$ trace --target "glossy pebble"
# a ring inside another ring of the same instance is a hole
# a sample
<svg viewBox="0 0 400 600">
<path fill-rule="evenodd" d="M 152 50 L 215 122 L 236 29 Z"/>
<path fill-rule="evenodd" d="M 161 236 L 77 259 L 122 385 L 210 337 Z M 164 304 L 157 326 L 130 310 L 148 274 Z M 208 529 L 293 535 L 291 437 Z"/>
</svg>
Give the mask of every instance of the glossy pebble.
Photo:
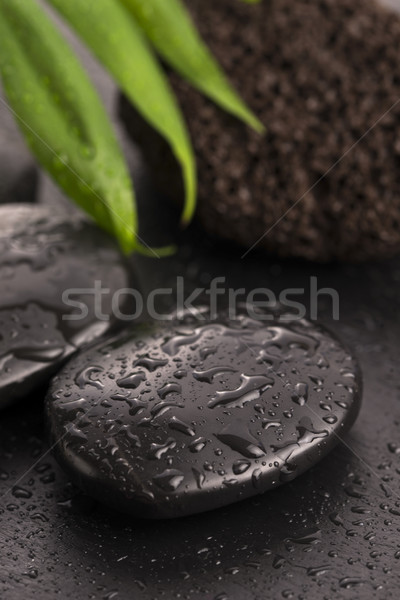
<svg viewBox="0 0 400 600">
<path fill-rule="evenodd" d="M 17 399 L 27 395 L 37 386 L 48 381 L 62 363 L 80 347 L 90 342 L 115 327 L 117 321 L 111 316 L 111 297 L 113 292 L 132 284 L 131 275 L 113 240 L 94 226 L 79 217 L 58 216 L 50 207 L 22 205 L 5 205 L 0 208 L 0 407 L 4 407 Z M 101 314 L 96 310 L 94 289 L 97 285 L 108 289 L 108 294 L 103 293 L 101 300 Z M 76 320 L 65 320 L 73 315 Z M 85 310 L 84 318 L 78 318 Z"/>
<path fill-rule="evenodd" d="M 259 494 L 295 478 L 324 457 L 337 443 L 354 422 L 360 406 L 360 381 L 356 361 L 330 333 L 304 320 L 296 321 L 290 315 L 268 314 L 269 321 L 249 316 L 244 306 L 234 320 L 222 313 L 212 321 L 204 310 L 200 320 L 188 314 L 175 321 L 140 325 L 105 345 L 97 345 L 70 361 L 52 382 L 46 403 L 49 428 L 58 459 L 73 479 L 89 494 L 110 505 L 139 517 L 171 518 L 209 510 Z"/>
</svg>

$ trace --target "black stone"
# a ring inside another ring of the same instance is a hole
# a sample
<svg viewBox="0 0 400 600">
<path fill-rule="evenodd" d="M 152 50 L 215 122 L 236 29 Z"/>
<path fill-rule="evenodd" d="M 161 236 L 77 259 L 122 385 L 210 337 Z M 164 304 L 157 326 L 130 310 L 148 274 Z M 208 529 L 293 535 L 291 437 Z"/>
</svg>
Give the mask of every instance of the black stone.
<svg viewBox="0 0 400 600">
<path fill-rule="evenodd" d="M 130 273 L 113 240 L 97 228 L 80 217 L 59 216 L 49 207 L 22 205 L 0 206 L 0 406 L 2 407 L 31 392 L 33 388 L 46 382 L 66 360 L 79 348 L 116 327 L 117 323 L 115 318 L 100 319 L 96 317 L 94 293 L 73 293 L 70 297 L 74 302 L 83 301 L 87 308 L 87 316 L 79 320 L 64 320 L 63 315 L 78 314 L 81 310 L 64 304 L 63 291 L 72 288 L 93 288 L 96 280 L 110 292 L 102 297 L 102 312 L 107 318 L 111 311 L 111 294 L 115 291 L 133 284 Z"/>
<path fill-rule="evenodd" d="M 269 321 L 250 318 L 243 307 L 236 319 L 229 319 L 222 313 L 217 320 L 210 320 L 204 312 L 202 321 L 186 314 L 181 320 L 165 323 L 144 324 L 104 345 L 97 345 L 73 359 L 53 380 L 46 402 L 46 408 L 51 436 L 58 459 L 73 479 L 88 493 L 118 509 L 143 517 L 170 518 L 209 510 L 264 492 L 298 476 L 327 454 L 354 422 L 360 405 L 360 380 L 356 361 L 328 332 L 306 321 L 284 320 L 279 313 L 269 314 Z"/>
</svg>

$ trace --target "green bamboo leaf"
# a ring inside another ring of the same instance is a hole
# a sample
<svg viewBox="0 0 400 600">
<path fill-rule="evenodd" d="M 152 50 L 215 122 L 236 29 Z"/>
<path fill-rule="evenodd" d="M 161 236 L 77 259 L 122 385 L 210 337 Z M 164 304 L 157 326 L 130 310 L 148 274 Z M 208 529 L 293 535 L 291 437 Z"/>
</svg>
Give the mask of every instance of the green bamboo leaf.
<svg viewBox="0 0 400 600">
<path fill-rule="evenodd" d="M 251 111 L 232 87 L 222 70 L 202 40 L 185 7 L 181 0 L 120 0 L 132 14 L 141 26 L 162 57 L 193 85 L 224 109 L 245 122 L 259 132 L 264 131 L 264 126 Z"/>
<path fill-rule="evenodd" d="M 164 73 L 140 28 L 123 7 L 115 0 L 48 0 L 72 26 L 112 75 L 140 113 L 168 142 L 181 166 L 185 188 L 185 206 L 182 218 L 185 223 L 190 220 L 194 212 L 196 200 L 196 171 L 195 160 L 189 136 L 181 113 Z"/>
<path fill-rule="evenodd" d="M 69 46 L 34 0 L 0 0 L 0 71 L 8 101 L 32 151 L 43 166 L 72 199 L 94 218 L 99 225 L 117 237 L 122 249 L 127 253 L 133 250 L 136 244 L 136 214 L 133 191 L 125 162 L 114 135 L 106 113 L 96 92 Z"/>
</svg>

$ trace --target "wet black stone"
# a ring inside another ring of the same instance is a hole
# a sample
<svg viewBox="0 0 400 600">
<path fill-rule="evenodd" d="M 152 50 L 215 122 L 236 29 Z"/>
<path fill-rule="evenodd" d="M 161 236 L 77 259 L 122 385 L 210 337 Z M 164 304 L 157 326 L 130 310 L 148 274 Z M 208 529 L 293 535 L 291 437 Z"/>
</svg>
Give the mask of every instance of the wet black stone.
<svg viewBox="0 0 400 600">
<path fill-rule="evenodd" d="M 360 405 L 360 380 L 355 360 L 330 333 L 305 321 L 283 320 L 277 313 L 267 322 L 251 318 L 243 310 L 234 321 L 221 314 L 217 320 L 199 320 L 187 315 L 179 321 L 141 325 L 104 345 L 97 345 L 72 360 L 53 380 L 46 402 L 46 408 L 51 437 L 58 459 L 76 483 L 99 500 L 134 515 L 153 518 L 171 518 L 213 509 L 263 492 L 295 478 L 325 456 L 354 422 Z"/>
<path fill-rule="evenodd" d="M 103 295 L 101 307 L 103 315 L 107 317 L 111 312 L 111 296 L 113 291 L 133 285 L 132 278 L 113 240 L 93 225 L 79 217 L 57 216 L 50 207 L 6 205 L 0 208 L 0 408 L 29 393 L 37 386 L 47 382 L 65 360 L 81 347 L 116 327 L 117 323 L 115 318 L 105 320 L 96 318 L 94 294 L 89 292 L 97 280 L 104 288 L 109 288 L 109 293 Z M 86 289 L 88 293 L 71 293 L 71 300 L 84 302 L 87 307 L 87 316 L 79 320 L 64 320 L 62 315 L 80 314 L 80 308 L 65 305 L 63 298 L 63 291 L 76 288 Z"/>
</svg>

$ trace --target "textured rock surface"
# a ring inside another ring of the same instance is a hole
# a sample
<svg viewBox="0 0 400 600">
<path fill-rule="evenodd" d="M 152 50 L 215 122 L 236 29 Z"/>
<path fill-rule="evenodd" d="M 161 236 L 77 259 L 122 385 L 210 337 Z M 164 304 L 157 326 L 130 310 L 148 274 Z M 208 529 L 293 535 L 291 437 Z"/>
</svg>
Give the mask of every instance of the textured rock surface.
<svg viewBox="0 0 400 600">
<path fill-rule="evenodd" d="M 330 334 L 304 321 L 258 321 L 243 313 L 233 322 L 221 314 L 217 321 L 197 320 L 189 316 L 173 324 L 143 325 L 105 345 L 99 345 L 73 359 L 53 380 L 46 403 L 51 439 L 61 463 L 84 490 L 98 499 L 135 515 L 153 518 L 181 516 L 213 509 L 263 492 L 293 479 L 321 459 L 339 440 L 356 418 L 360 401 L 360 384 L 355 361 Z"/>
<path fill-rule="evenodd" d="M 25 205 L 0 207 L 0 376 L 0 406 L 4 406 L 13 400 L 27 394 L 38 384 L 45 383 L 54 372 L 76 349 L 116 326 L 115 318 L 107 319 L 111 312 L 111 295 L 116 289 L 128 287 L 133 281 L 113 241 L 94 226 L 80 218 L 54 215 L 53 210 L 43 207 Z M 98 318 L 95 308 L 95 296 L 93 292 L 95 281 L 101 282 L 102 288 L 109 288 L 109 294 L 103 294 L 101 311 L 105 318 Z M 63 316 L 82 313 L 78 301 L 84 302 L 87 308 L 87 315 L 78 320 L 63 320 Z M 67 306 L 63 300 L 63 291 L 71 289 L 70 300 L 76 302 Z"/>
<path fill-rule="evenodd" d="M 171 79 L 189 125 L 197 157 L 199 172 L 199 216 L 208 232 L 236 241 L 248 248 L 264 235 L 258 246 L 281 256 L 293 256 L 322 261 L 373 259 L 398 253 L 400 248 L 400 180 L 398 176 L 400 145 L 398 133 L 400 120 L 398 57 L 400 50 L 400 17 L 370 0 L 268 0 L 254 6 L 228 0 L 186 0 L 203 36 L 244 98 L 267 126 L 268 134 L 262 138 L 220 110 L 175 75 Z M 181 194 L 178 178 L 174 189 L 171 183 L 171 171 L 178 172 L 166 146 L 150 132 L 124 100 L 121 111 L 130 132 L 140 143 L 163 189 L 177 199 Z M 372 130 L 349 152 L 350 148 L 373 126 Z"/>
</svg>

